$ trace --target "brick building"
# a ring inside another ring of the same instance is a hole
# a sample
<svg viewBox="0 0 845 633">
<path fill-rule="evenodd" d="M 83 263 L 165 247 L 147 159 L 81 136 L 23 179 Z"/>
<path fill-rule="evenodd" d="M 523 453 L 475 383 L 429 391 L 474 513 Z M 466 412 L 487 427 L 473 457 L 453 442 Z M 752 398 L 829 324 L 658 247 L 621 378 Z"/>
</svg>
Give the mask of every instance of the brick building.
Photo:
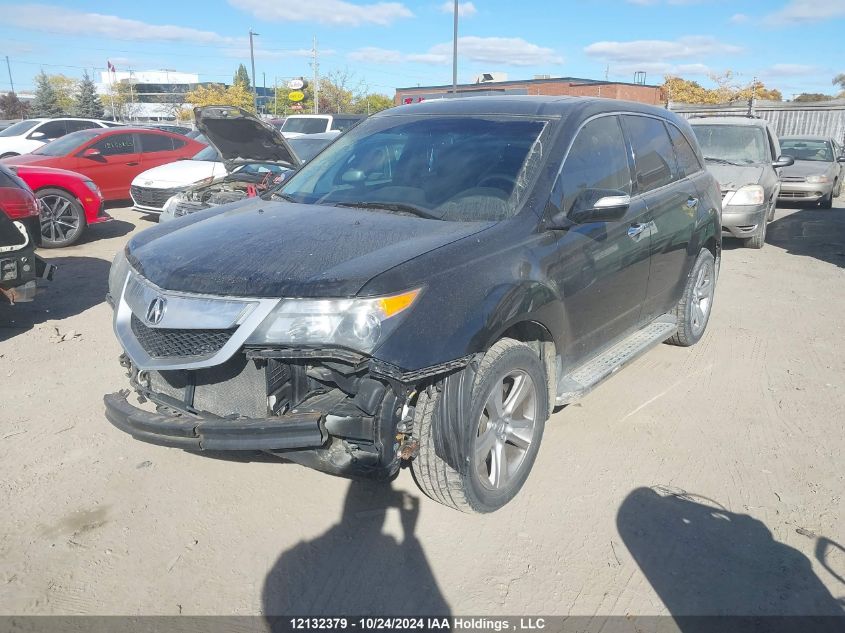
<svg viewBox="0 0 845 633">
<path fill-rule="evenodd" d="M 587 96 L 629 100 L 654 105 L 664 104 L 660 86 L 565 77 L 563 78 L 545 78 L 526 80 L 486 82 L 471 84 L 459 84 L 457 88 L 459 96 L 504 95 Z M 414 103 L 422 100 L 442 98 L 449 95 L 452 89 L 451 85 L 397 88 L 394 100 L 396 105 Z"/>
</svg>

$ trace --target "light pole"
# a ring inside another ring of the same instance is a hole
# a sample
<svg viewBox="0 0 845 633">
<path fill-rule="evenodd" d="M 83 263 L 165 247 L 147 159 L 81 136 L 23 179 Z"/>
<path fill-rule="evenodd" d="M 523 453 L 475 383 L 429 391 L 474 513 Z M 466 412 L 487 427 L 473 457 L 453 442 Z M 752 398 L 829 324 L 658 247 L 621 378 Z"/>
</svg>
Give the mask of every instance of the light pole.
<svg viewBox="0 0 845 633">
<path fill-rule="evenodd" d="M 256 83 L 255 72 L 254 51 L 253 40 L 254 36 L 258 36 L 259 34 L 252 31 L 251 27 L 249 31 L 250 54 L 251 60 L 252 82 L 252 87 L 254 103 L 254 106 L 257 112 L 258 107 L 257 102 L 257 96 Z"/>
<path fill-rule="evenodd" d="M 457 94 L 457 83 L 458 61 L 458 36 L 459 0 L 454 0 L 454 18 L 453 41 L 453 73 L 452 90 L 453 94 Z"/>
</svg>

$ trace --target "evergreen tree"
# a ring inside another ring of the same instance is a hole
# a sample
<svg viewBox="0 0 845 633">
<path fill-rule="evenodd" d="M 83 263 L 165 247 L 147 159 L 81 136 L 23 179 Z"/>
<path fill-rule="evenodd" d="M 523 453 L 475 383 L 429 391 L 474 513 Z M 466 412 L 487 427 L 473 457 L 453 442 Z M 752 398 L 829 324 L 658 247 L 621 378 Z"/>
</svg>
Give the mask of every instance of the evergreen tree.
<svg viewBox="0 0 845 633">
<path fill-rule="evenodd" d="M 101 101 L 96 92 L 96 87 L 86 70 L 83 75 L 83 80 L 79 83 L 73 106 L 73 111 L 74 115 L 80 117 L 101 119 L 104 115 L 104 109 Z"/>
<path fill-rule="evenodd" d="M 56 117 L 64 114 L 63 110 L 58 100 L 58 96 L 47 75 L 42 70 L 36 77 L 36 87 L 35 96 L 31 108 L 32 116 L 39 117 Z"/>
<path fill-rule="evenodd" d="M 242 62 L 238 68 L 233 78 L 233 85 L 240 85 L 244 86 L 247 90 L 251 90 L 251 84 L 249 74 L 244 64 Z"/>
</svg>

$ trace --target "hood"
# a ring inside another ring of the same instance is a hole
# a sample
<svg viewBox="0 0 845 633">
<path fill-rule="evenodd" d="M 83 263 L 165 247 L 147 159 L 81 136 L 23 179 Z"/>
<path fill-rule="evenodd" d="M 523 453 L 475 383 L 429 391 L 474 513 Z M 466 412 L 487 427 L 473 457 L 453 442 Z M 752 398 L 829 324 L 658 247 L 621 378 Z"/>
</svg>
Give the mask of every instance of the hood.
<svg viewBox="0 0 845 633">
<path fill-rule="evenodd" d="M 227 167 L 245 162 L 277 163 L 291 168 L 297 168 L 301 162 L 281 134 L 275 127 L 244 110 L 233 106 L 208 106 L 194 108 L 195 119 L 197 127 L 227 163 Z"/>
<path fill-rule="evenodd" d="M 23 177 L 27 174 L 40 175 L 53 175 L 74 178 L 83 181 L 91 180 L 89 177 L 73 171 L 58 168 L 35 165 L 30 165 L 22 164 L 9 166 L 17 173 Z"/>
<path fill-rule="evenodd" d="M 56 163 L 57 161 L 66 158 L 64 157 L 59 157 L 45 156 L 33 154 L 24 154 L 3 159 L 4 164 L 11 165 L 49 166 Z"/>
<path fill-rule="evenodd" d="M 738 166 L 707 163 L 707 168 L 719 182 L 722 191 L 734 191 L 746 185 L 755 184 L 759 184 L 764 171 L 764 167 L 760 165 L 748 165 Z"/>
<path fill-rule="evenodd" d="M 190 160 L 181 160 L 158 166 L 143 172 L 137 176 L 131 183 L 135 186 L 157 188 L 167 188 L 189 186 L 201 180 L 211 177 L 216 177 L 227 174 L 223 163 L 212 161 Z"/>
<path fill-rule="evenodd" d="M 482 231 L 495 223 L 461 223 L 432 220 L 378 211 L 288 203 L 253 198 L 249 201 L 188 215 L 144 231 L 129 242 L 126 254 L 137 271 L 161 288 L 185 292 L 248 297 L 348 297 L 356 295 L 370 279 L 396 266 L 430 251 Z"/>
<path fill-rule="evenodd" d="M 787 176 L 790 177 L 806 177 L 812 175 L 826 174 L 835 163 L 817 161 L 795 160 L 793 165 L 783 168 L 781 172 L 781 177 Z"/>
</svg>

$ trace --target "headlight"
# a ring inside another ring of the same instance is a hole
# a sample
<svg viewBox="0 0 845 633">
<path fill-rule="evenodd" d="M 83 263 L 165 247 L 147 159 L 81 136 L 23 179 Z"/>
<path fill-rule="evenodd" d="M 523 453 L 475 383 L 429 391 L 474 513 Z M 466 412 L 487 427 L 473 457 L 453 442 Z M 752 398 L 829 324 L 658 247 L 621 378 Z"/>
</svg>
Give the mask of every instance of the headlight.
<svg viewBox="0 0 845 633">
<path fill-rule="evenodd" d="M 826 175 L 811 175 L 806 178 L 806 182 L 814 184 L 822 184 L 830 182 L 830 178 Z"/>
<path fill-rule="evenodd" d="M 211 176 L 204 178 L 195 182 L 190 185 L 190 187 L 194 187 L 206 185 L 211 183 L 215 180 L 215 176 Z"/>
<path fill-rule="evenodd" d="M 265 320 L 247 341 L 247 344 L 318 345 L 329 345 L 346 347 L 362 352 L 369 353 L 394 330 L 401 319 L 400 315 L 410 308 L 420 293 L 420 288 L 399 294 L 374 298 L 344 299 L 284 299 Z"/>
<path fill-rule="evenodd" d="M 128 274 L 130 269 L 130 265 L 126 257 L 122 247 L 115 256 L 110 269 L 108 280 L 109 294 L 116 305 L 119 300 Z"/>
<path fill-rule="evenodd" d="M 730 206 L 748 205 L 758 205 L 764 202 L 765 197 L 763 188 L 759 185 L 747 185 L 736 191 L 726 202 Z"/>
</svg>

